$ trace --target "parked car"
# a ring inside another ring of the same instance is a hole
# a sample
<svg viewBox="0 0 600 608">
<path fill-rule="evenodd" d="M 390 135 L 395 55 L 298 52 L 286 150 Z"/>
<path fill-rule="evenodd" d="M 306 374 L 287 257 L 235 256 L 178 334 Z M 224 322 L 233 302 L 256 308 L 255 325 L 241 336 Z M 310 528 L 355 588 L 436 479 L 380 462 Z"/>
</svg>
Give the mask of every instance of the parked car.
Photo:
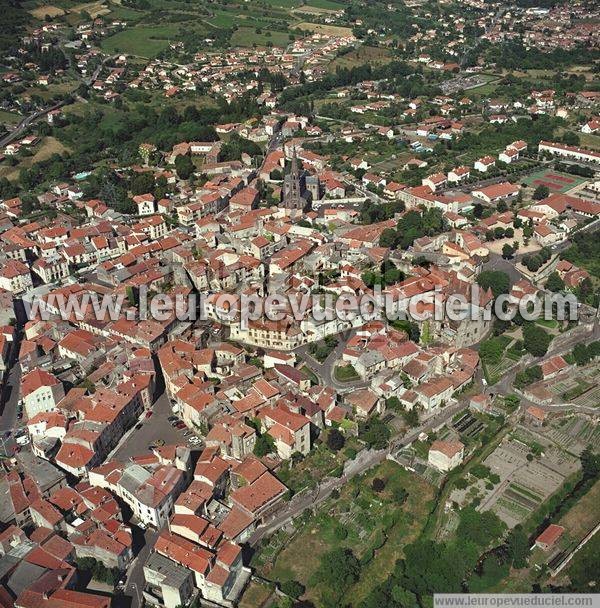
<svg viewBox="0 0 600 608">
<path fill-rule="evenodd" d="M 147 419 L 151 417 L 153 413 L 151 410 L 148 410 L 145 415 L 145 419 L 146 417 Z"/>
</svg>

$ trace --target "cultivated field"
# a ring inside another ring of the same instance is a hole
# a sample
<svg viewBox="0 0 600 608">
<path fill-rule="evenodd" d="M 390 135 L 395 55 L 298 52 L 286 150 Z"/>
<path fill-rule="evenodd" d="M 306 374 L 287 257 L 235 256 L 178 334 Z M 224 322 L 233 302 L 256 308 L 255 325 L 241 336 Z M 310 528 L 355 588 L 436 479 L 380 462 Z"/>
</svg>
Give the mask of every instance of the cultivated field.
<svg viewBox="0 0 600 608">
<path fill-rule="evenodd" d="M 516 431 L 502 442 L 487 458 L 484 463 L 491 471 L 499 476 L 500 482 L 483 497 L 479 506 L 480 510 L 492 510 L 511 528 L 525 520 L 533 512 L 552 494 L 560 488 L 566 478 L 579 469 L 579 461 L 550 443 L 534 430 L 518 427 Z M 538 458 L 543 452 L 544 458 Z"/>
</svg>

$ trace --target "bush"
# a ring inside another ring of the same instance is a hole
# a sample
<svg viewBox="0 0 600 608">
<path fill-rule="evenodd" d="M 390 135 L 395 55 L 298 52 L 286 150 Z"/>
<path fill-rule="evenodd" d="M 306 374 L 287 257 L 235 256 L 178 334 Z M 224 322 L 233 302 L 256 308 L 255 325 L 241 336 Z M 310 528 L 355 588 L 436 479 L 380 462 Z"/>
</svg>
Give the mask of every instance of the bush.
<svg viewBox="0 0 600 608">
<path fill-rule="evenodd" d="M 343 448 L 345 444 L 345 439 L 342 433 L 337 429 L 333 428 L 328 432 L 327 439 L 327 446 L 332 452 L 337 452 Z"/>
<path fill-rule="evenodd" d="M 372 482 L 372 490 L 378 493 L 382 492 L 385 488 L 385 484 L 386 485 L 384 480 L 380 478 L 374 478 Z"/>
<path fill-rule="evenodd" d="M 305 589 L 304 585 L 297 581 L 293 580 L 289 580 L 281 583 L 281 591 L 294 599 L 298 599 L 304 593 Z"/>
</svg>

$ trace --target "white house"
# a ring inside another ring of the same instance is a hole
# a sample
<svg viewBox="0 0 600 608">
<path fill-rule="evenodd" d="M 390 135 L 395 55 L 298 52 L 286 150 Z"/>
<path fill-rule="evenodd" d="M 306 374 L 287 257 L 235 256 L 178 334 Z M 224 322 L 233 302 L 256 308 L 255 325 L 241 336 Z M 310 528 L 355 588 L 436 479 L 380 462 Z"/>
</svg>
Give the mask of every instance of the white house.
<svg viewBox="0 0 600 608">
<path fill-rule="evenodd" d="M 447 441 L 435 440 L 431 446 L 428 455 L 428 463 L 441 471 L 445 472 L 453 469 L 462 463 L 464 456 L 464 445 L 459 441 Z"/>
<path fill-rule="evenodd" d="M 477 160 L 474 164 L 474 169 L 478 171 L 483 173 L 487 172 L 490 168 L 495 166 L 495 159 L 491 156 L 487 155 Z"/>
<path fill-rule="evenodd" d="M 24 408 L 28 418 L 31 419 L 37 414 L 41 412 L 49 412 L 55 409 L 59 401 L 63 399 L 64 395 L 64 389 L 62 383 L 53 374 L 41 369 L 34 369 L 23 377 L 21 384 L 21 395 L 23 400 Z"/>
<path fill-rule="evenodd" d="M 133 196 L 133 200 L 137 207 L 138 211 L 138 215 L 150 215 L 155 213 L 155 201 L 154 196 L 150 193 L 145 194 Z"/>
</svg>

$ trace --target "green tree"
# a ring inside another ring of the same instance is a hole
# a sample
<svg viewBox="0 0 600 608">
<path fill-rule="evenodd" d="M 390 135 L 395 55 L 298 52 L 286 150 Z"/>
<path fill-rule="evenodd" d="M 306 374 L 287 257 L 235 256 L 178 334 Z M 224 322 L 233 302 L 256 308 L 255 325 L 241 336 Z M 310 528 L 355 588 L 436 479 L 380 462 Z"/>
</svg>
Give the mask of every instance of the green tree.
<svg viewBox="0 0 600 608">
<path fill-rule="evenodd" d="M 543 328 L 530 321 L 523 326 L 523 336 L 524 346 L 527 351 L 536 357 L 540 357 L 546 354 L 553 337 L 547 333 Z"/>
<path fill-rule="evenodd" d="M 143 172 L 135 175 L 131 180 L 129 187 L 133 195 L 139 195 L 148 193 L 154 191 L 154 177 L 152 173 L 148 172 Z"/>
<path fill-rule="evenodd" d="M 327 445 L 330 450 L 336 452 L 340 450 L 344 447 L 345 443 L 345 439 L 343 434 L 336 428 L 332 428 L 328 433 L 327 438 Z"/>
<path fill-rule="evenodd" d="M 477 278 L 477 282 L 482 289 L 486 290 L 491 287 L 494 297 L 498 297 L 502 294 L 508 293 L 510 288 L 510 279 L 507 273 L 500 271 L 483 271 Z"/>
<path fill-rule="evenodd" d="M 315 582 L 321 586 L 322 592 L 322 597 L 327 600 L 327 605 L 335 605 L 350 586 L 358 580 L 360 573 L 360 563 L 349 548 L 344 548 L 338 547 L 322 555 L 320 559 L 319 566 L 314 576 Z"/>
<path fill-rule="evenodd" d="M 397 245 L 399 240 L 399 236 L 395 229 L 387 228 L 383 230 L 380 237 L 379 244 L 382 247 L 395 249 Z"/>
<path fill-rule="evenodd" d="M 527 565 L 529 553 L 529 539 L 521 524 L 519 524 L 509 533 L 507 541 L 508 554 L 512 562 L 513 567 L 517 569 L 523 568 Z"/>
<path fill-rule="evenodd" d="M 564 282 L 556 271 L 551 273 L 548 278 L 546 284 L 547 289 L 553 292 L 560 292 L 564 290 L 565 286 Z"/>
<path fill-rule="evenodd" d="M 590 351 L 586 345 L 582 343 L 578 343 L 574 348 L 572 352 L 575 363 L 579 366 L 587 365 L 591 359 L 591 355 Z"/>
<path fill-rule="evenodd" d="M 533 193 L 532 198 L 535 200 L 540 200 L 544 199 L 548 197 L 550 193 L 548 186 L 542 184 L 538 186 L 537 186 Z"/>
<path fill-rule="evenodd" d="M 178 155 L 175 160 L 175 167 L 177 174 L 181 179 L 186 180 L 190 178 L 194 171 L 195 167 L 190 157 L 186 155 Z"/>
<path fill-rule="evenodd" d="M 466 507 L 460 511 L 460 515 L 459 524 L 457 530 L 457 537 L 465 541 L 471 542 L 483 549 L 487 547 L 501 536 L 505 529 L 505 525 L 494 512 L 489 510 L 481 512 L 476 511 L 474 507 Z"/>
<path fill-rule="evenodd" d="M 287 595 L 296 600 L 304 593 L 305 589 L 304 585 L 299 582 L 295 580 L 288 580 L 281 583 L 281 590 Z"/>
<path fill-rule="evenodd" d="M 379 450 L 385 448 L 390 436 L 390 430 L 387 424 L 381 420 L 377 415 L 364 422 L 359 424 L 359 436 L 370 448 Z"/>
<path fill-rule="evenodd" d="M 258 457 L 262 457 L 275 451 L 275 446 L 273 438 L 269 435 L 265 433 L 259 436 L 256 441 L 253 452 Z"/>
<path fill-rule="evenodd" d="M 514 250 L 512 246 L 511 245 L 507 243 L 508 244 L 504 244 L 502 251 L 502 257 L 507 260 L 512 258 L 514 254 Z"/>
</svg>

